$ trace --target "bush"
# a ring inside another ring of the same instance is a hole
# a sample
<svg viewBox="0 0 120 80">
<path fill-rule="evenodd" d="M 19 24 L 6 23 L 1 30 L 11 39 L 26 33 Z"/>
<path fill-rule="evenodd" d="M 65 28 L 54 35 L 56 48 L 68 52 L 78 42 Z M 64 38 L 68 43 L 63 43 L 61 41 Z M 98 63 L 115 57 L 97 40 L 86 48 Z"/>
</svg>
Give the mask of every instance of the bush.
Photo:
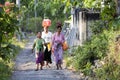
<svg viewBox="0 0 120 80">
<path fill-rule="evenodd" d="M 14 65 L 10 62 L 8 63 L 2 59 L 0 58 L 0 78 L 1 80 L 8 80 L 11 75 L 11 72 L 12 72 L 12 66 L 11 65 Z M 8 65 L 9 64 L 9 65 Z"/>
<path fill-rule="evenodd" d="M 9 56 L 13 56 L 12 51 L 13 53 L 14 45 L 11 44 L 11 41 L 10 41 L 13 36 L 15 31 L 18 30 L 18 27 L 16 26 L 18 22 L 16 17 L 17 13 L 16 9 L 15 11 L 16 8 L 14 3 L 11 3 L 7 1 L 4 5 L 1 5 L 0 9 L 1 7 L 0 18 L 0 25 L 1 23 L 0 28 L 0 57 L 2 57 L 4 59 L 9 59 Z"/>
<path fill-rule="evenodd" d="M 111 34 L 108 34 L 105 30 L 104 33 L 92 36 L 91 40 L 86 42 L 83 46 L 79 46 L 75 53 L 76 57 L 74 58 L 75 66 L 76 69 L 84 69 L 87 63 L 88 62 L 89 62 L 94 65 L 94 60 L 99 59 L 101 59 L 105 57 L 107 52 L 108 52 L 108 41 L 111 37 L 110 38 Z"/>
<path fill-rule="evenodd" d="M 118 55 L 117 56 L 115 51 L 114 53 L 115 47 L 115 38 L 119 33 L 120 35 L 120 25 L 119 27 L 120 21 L 120 17 L 119 17 L 115 19 L 116 10 L 115 9 L 115 4 L 114 0 L 107 0 L 105 1 L 104 2 L 104 7 L 102 9 L 100 14 L 101 20 L 98 21 L 92 25 L 91 26 L 92 34 L 93 34 L 90 40 L 86 42 L 83 46 L 79 46 L 77 50 L 75 52 L 75 57 L 73 62 L 74 66 L 77 70 L 81 70 L 85 75 L 89 75 L 89 77 L 92 73 L 93 72 L 95 73 L 94 78 L 90 79 L 93 80 L 120 80 L 119 75 L 120 77 L 120 70 L 119 72 L 120 66 L 120 62 L 117 61 L 120 61 L 120 54 Z M 91 66 L 94 66 L 95 62 L 97 59 L 100 61 L 102 60 L 104 63 L 100 68 L 95 68 L 93 70 Z M 119 51 L 118 53 L 120 53 Z"/>
<path fill-rule="evenodd" d="M 74 54 L 75 54 L 74 61 L 73 60 L 74 67 L 75 69 L 80 70 L 86 75 L 92 76 L 91 75 L 93 71 L 96 74 L 97 80 L 102 80 L 106 79 L 111 80 L 118 80 L 119 78 L 120 73 L 119 71 L 120 67 L 119 66 L 120 62 L 118 64 L 118 61 L 120 61 L 119 57 L 120 57 L 120 55 L 116 55 L 115 50 L 115 37 L 120 34 L 120 31 L 117 31 L 117 32 L 110 30 L 112 31 L 103 31 L 103 33 L 96 35 L 92 36 L 91 40 L 86 42 L 83 46 L 79 46 L 77 50 L 76 50 Z M 99 59 L 103 61 L 105 65 L 103 65 L 103 66 L 99 68 L 91 69 L 91 66 L 95 66 L 95 65 L 94 61 Z"/>
<path fill-rule="evenodd" d="M 98 79 L 99 80 L 107 79 L 108 80 L 120 80 L 119 76 L 120 74 L 120 70 L 119 72 L 120 68 L 120 53 L 119 55 L 120 52 L 117 53 L 116 50 L 116 42 L 115 38 L 120 34 L 120 31 L 113 32 L 113 35 L 110 36 L 114 39 L 109 40 L 109 52 L 105 58 L 103 59 L 104 63 L 104 64 L 101 68 L 95 69 L 95 72 L 96 76 Z"/>
<path fill-rule="evenodd" d="M 3 57 L 0 57 L 0 80 L 9 80 L 9 78 L 11 75 L 13 68 L 14 64 L 13 60 L 15 57 L 19 52 L 25 45 L 26 40 L 25 40 L 21 42 L 17 41 L 18 40 L 14 38 L 14 39 L 11 40 L 11 44 L 7 45 L 7 44 L 2 47 L 3 49 L 0 51 L 4 53 L 0 53 L 3 54 L 1 56 Z"/>
<path fill-rule="evenodd" d="M 114 59 L 112 57 L 110 58 L 106 57 L 105 62 L 105 66 L 104 64 L 101 68 L 95 69 L 95 76 L 97 79 L 98 80 L 120 80 L 120 76 L 119 78 L 120 74 L 120 70 L 119 72 L 120 68 L 120 65 L 116 64 Z"/>
</svg>

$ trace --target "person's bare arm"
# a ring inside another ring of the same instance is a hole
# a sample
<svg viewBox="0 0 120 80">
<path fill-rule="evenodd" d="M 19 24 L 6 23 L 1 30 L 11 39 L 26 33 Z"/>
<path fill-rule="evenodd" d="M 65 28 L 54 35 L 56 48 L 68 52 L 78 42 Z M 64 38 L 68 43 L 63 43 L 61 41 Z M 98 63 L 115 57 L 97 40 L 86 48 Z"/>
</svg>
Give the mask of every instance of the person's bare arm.
<svg viewBox="0 0 120 80">
<path fill-rule="evenodd" d="M 35 45 L 35 41 L 32 48 L 32 54 L 33 52 L 33 51 L 35 47 L 36 43 Z"/>
</svg>

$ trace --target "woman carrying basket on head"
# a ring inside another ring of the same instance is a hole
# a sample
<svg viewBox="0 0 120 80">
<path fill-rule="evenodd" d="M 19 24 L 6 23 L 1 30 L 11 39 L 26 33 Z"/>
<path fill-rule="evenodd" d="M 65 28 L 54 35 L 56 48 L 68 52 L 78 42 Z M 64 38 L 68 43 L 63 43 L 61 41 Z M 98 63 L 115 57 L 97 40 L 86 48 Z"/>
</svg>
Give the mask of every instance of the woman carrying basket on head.
<svg viewBox="0 0 120 80">
<path fill-rule="evenodd" d="M 47 29 L 49 28 L 51 24 L 51 20 L 49 19 L 44 19 L 42 23 L 42 24 L 44 31 L 42 33 L 42 37 L 45 41 L 45 44 L 44 49 L 45 47 L 44 56 L 44 60 L 46 63 L 46 67 L 50 67 L 49 62 L 51 64 L 52 63 L 51 56 L 51 47 L 52 33 Z"/>
</svg>

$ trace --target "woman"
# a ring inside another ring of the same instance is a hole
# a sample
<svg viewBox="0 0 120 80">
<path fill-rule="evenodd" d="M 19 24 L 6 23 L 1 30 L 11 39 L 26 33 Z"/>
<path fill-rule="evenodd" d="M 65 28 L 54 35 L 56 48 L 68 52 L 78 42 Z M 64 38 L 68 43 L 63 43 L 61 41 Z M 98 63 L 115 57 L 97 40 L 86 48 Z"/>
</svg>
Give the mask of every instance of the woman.
<svg viewBox="0 0 120 80">
<path fill-rule="evenodd" d="M 56 28 L 57 26 L 57 32 L 55 32 L 52 38 L 52 52 L 54 53 L 55 59 L 57 70 L 60 69 L 62 69 L 61 64 L 62 64 L 63 56 L 63 50 L 62 45 L 65 40 L 64 36 L 61 32 L 62 28 L 62 24 L 59 22 L 58 21 Z"/>
<path fill-rule="evenodd" d="M 51 67 L 47 64 L 51 63 L 50 64 L 52 63 L 51 56 L 51 48 L 50 44 L 52 39 L 52 34 L 49 30 L 48 32 L 48 27 L 50 27 L 46 25 L 46 27 L 44 24 L 43 28 L 44 26 L 44 31 L 42 33 L 42 37 L 45 41 L 45 46 L 44 57 L 44 61 L 46 61 L 46 67 Z"/>
</svg>

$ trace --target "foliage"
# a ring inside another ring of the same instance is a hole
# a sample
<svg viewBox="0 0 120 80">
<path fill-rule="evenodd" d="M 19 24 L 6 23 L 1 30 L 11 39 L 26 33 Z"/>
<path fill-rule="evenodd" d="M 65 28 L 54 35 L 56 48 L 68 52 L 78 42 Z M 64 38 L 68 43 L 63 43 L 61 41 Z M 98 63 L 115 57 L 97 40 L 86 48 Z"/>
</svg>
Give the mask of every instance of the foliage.
<svg viewBox="0 0 120 80">
<path fill-rule="evenodd" d="M 94 21 L 90 26 L 90 30 L 91 29 L 93 35 L 95 35 L 103 32 L 106 28 L 104 25 L 105 24 L 104 21 L 100 20 L 96 20 L 98 21 Z"/>
<path fill-rule="evenodd" d="M 64 9 L 64 13 L 68 13 L 69 12 L 70 13 L 72 7 L 76 8 L 83 7 L 85 5 L 83 3 L 85 2 L 82 0 L 63 0 L 63 2 L 65 5 Z"/>
<path fill-rule="evenodd" d="M 102 67 L 95 70 L 95 73 L 98 80 L 104 80 L 104 79 L 107 79 L 107 80 L 119 80 L 120 78 L 119 78 L 120 72 L 119 72 L 120 66 L 119 65 L 115 63 L 114 59 L 112 57 L 111 58 L 106 58 L 105 60 L 107 60 L 105 61 L 105 65 L 103 65 Z M 108 61 L 106 62 L 106 61 Z M 109 60 L 108 60 L 109 59 Z"/>
<path fill-rule="evenodd" d="M 91 70 L 91 66 L 94 65 L 94 61 L 97 59 L 101 59 L 100 60 L 105 58 L 105 60 L 104 59 L 105 63 L 105 65 L 104 66 L 98 69 L 96 67 L 95 72 L 96 76 L 94 77 L 97 77 L 97 80 L 103 80 L 105 79 L 114 80 L 118 79 L 120 74 L 118 73 L 120 72 L 117 72 L 120 68 L 118 64 L 115 65 L 114 59 L 117 60 L 115 59 L 117 58 L 112 59 L 113 57 L 114 56 L 109 54 L 111 54 L 114 53 L 109 50 L 115 51 L 114 50 L 114 46 L 113 49 L 110 49 L 112 43 L 116 41 L 114 41 L 116 35 L 120 34 L 115 32 L 120 30 L 119 21 L 119 17 L 117 18 L 115 18 L 115 12 L 116 14 L 115 8 L 115 4 L 113 0 L 106 0 L 105 3 L 104 7 L 102 9 L 101 16 L 101 20 L 97 21 L 92 25 L 91 26 L 92 32 L 93 34 L 89 42 L 88 40 L 83 46 L 79 47 L 78 48 L 75 53 L 75 57 L 73 63 L 74 61 L 74 66 L 77 70 L 81 70 L 85 75 L 89 75 L 89 77 L 92 73 Z M 113 72 L 113 68 L 115 69 Z M 115 54 L 113 55 L 115 56 Z M 118 57 L 117 59 L 119 59 Z"/>
<path fill-rule="evenodd" d="M 52 23 L 52 26 L 50 28 L 54 30 L 55 27 L 54 27 L 57 21 L 59 20 L 63 22 L 65 19 L 67 15 L 68 14 L 64 14 L 63 12 L 65 5 L 61 0 L 35 0 L 38 2 L 35 4 L 34 0 L 29 0 L 27 3 L 27 0 L 21 0 L 21 11 L 20 9 L 21 13 L 21 17 L 22 17 L 21 23 L 21 27 L 24 27 L 24 25 L 35 25 L 35 23 L 31 23 L 27 21 L 30 20 L 34 18 L 35 16 L 35 9 L 36 11 L 36 16 L 43 20 L 44 18 L 48 18 L 51 19 Z M 34 29 L 37 28 L 36 29 L 38 28 L 39 30 L 40 28 L 33 26 L 32 28 L 35 28 L 33 29 L 31 29 L 34 33 Z M 39 25 L 41 22 L 40 20 L 40 22 Z M 37 22 L 36 25 L 38 24 Z M 28 29 L 27 27 L 26 29 Z"/>
<path fill-rule="evenodd" d="M 83 46 L 79 46 L 75 53 L 76 55 L 76 57 L 74 59 L 76 63 L 74 64 L 78 66 L 74 66 L 77 68 L 75 69 L 84 69 L 86 64 L 88 63 L 86 62 L 91 62 L 89 63 L 94 64 L 94 60 L 99 59 L 101 59 L 105 56 L 108 51 L 108 40 L 110 39 L 110 35 L 111 34 L 107 35 L 109 33 L 104 32 L 104 33 L 100 35 L 100 34 L 92 36 L 91 40 L 86 42 Z"/>
<path fill-rule="evenodd" d="M 119 20 L 120 22 L 120 17 L 116 17 L 116 18 L 113 19 L 115 20 L 110 21 L 109 24 L 106 24 L 106 22 L 102 20 L 98 20 L 91 24 L 90 27 L 93 35 L 94 35 L 98 34 L 103 33 L 104 30 L 109 30 L 107 31 L 111 30 L 109 31 L 113 30 L 114 31 L 119 31 L 120 30 L 120 26 L 118 25 L 120 25 Z M 109 29 L 108 27 L 109 25 Z"/>
<path fill-rule="evenodd" d="M 8 80 L 11 75 L 12 70 L 13 66 L 13 65 L 12 61 L 15 56 L 20 48 L 16 45 L 16 47 L 13 43 L 16 41 L 14 40 L 12 40 L 14 36 L 15 31 L 19 30 L 18 29 L 17 24 L 18 22 L 16 17 L 18 14 L 17 8 L 14 3 L 10 3 L 9 1 L 6 2 L 3 0 L 1 1 L 0 2 L 0 79 L 3 80 Z M 17 43 L 19 43 L 18 41 Z"/>
<path fill-rule="evenodd" d="M 23 20 L 21 23 L 21 27 L 22 31 L 26 32 L 30 32 L 33 31 L 34 32 L 43 30 L 42 29 L 42 21 L 41 17 L 36 17 L 38 18 L 31 18 L 26 21 L 27 20 Z M 37 22 L 35 22 L 35 21 L 36 21 Z M 36 26 L 35 24 L 36 23 Z"/>
<path fill-rule="evenodd" d="M 13 67 L 6 64 L 9 64 L 0 58 L 0 76 L 1 80 L 8 80 L 11 75 L 12 68 L 10 67 Z M 10 62 L 8 63 L 12 65 L 12 63 Z"/>
<path fill-rule="evenodd" d="M 109 23 L 110 28 L 114 30 L 115 31 L 119 31 L 120 29 L 120 16 L 118 16 L 118 17 L 113 20 L 113 21 Z"/>
<path fill-rule="evenodd" d="M 120 52 L 116 53 L 116 44 L 115 40 L 116 42 L 115 38 L 120 34 L 120 31 L 116 31 L 114 32 L 110 32 L 112 33 L 111 37 L 113 37 L 113 39 L 109 40 L 109 52 L 105 58 L 103 59 L 104 63 L 104 65 L 103 66 L 99 68 L 94 70 L 94 71 L 96 75 L 95 75 L 98 79 L 99 80 L 107 79 L 110 80 L 119 80 L 120 78 L 119 79 L 120 71 L 119 73 L 120 65 L 120 53 L 119 55 Z"/>
<path fill-rule="evenodd" d="M 15 51 L 12 49 L 14 49 L 14 45 L 12 45 L 10 40 L 12 40 L 10 39 L 14 36 L 14 32 L 19 28 L 16 26 L 17 22 L 16 14 L 17 14 L 16 8 L 14 4 L 15 3 L 5 2 L 5 4 L 1 6 L 2 12 L 1 10 L 0 17 L 0 25 L 1 23 L 0 28 L 0 57 L 2 57 L 4 59 L 8 59 L 8 60 L 11 58 L 9 57 L 14 55 L 11 53 Z"/>
<path fill-rule="evenodd" d="M 94 61 L 98 59 L 106 59 L 104 60 L 105 64 L 105 65 L 99 69 L 95 69 L 96 71 L 96 75 L 100 75 L 96 77 L 100 77 L 100 80 L 105 79 L 108 77 L 109 78 L 113 80 L 116 80 L 118 77 L 118 73 L 120 76 L 119 72 L 116 71 L 119 69 L 119 65 L 117 65 L 119 64 L 115 65 L 114 59 L 117 60 L 115 59 L 120 59 L 115 57 L 116 56 L 114 52 L 114 55 L 113 53 L 115 46 L 114 47 L 115 43 L 114 45 L 115 40 L 115 36 L 117 36 L 120 32 L 115 32 L 111 30 L 112 31 L 104 31 L 103 33 L 93 36 L 91 40 L 83 45 L 82 47 L 79 46 L 75 53 L 74 62 L 73 60 L 74 67 L 75 69 L 80 70 L 85 73 L 85 74 L 90 75 L 91 71 L 91 66 L 94 65 Z M 105 68 L 106 69 L 108 69 L 107 73 L 106 71 Z M 113 68 L 115 69 L 113 72 Z M 108 73 L 109 72 L 111 73 Z M 106 75 L 107 74 L 109 75 Z M 113 75 L 115 76 L 112 76 Z M 104 77 L 101 77 L 102 76 Z"/>
<path fill-rule="evenodd" d="M 84 7 L 89 8 L 100 8 L 101 6 L 101 4 L 102 0 L 84 0 Z"/>
<path fill-rule="evenodd" d="M 12 73 L 13 67 L 14 66 L 13 60 L 17 54 L 19 53 L 19 51 L 23 48 L 24 48 L 26 41 L 22 41 L 22 42 L 17 41 L 17 39 L 13 38 L 12 41 L 10 45 L 15 47 L 13 47 L 15 49 L 13 50 L 9 48 L 9 50 L 6 49 L 5 52 L 8 52 L 9 51 L 11 53 L 11 55 L 8 55 L 8 53 L 5 54 L 5 57 L 6 59 L 2 59 L 2 58 L 0 58 L 0 78 L 1 80 L 9 80 L 10 77 Z M 9 50 L 12 50 L 12 51 L 9 51 Z M 9 60 L 8 60 L 9 59 Z"/>
<path fill-rule="evenodd" d="M 115 0 L 108 0 L 104 1 L 104 7 L 100 10 L 102 10 L 101 15 L 102 20 L 107 21 L 105 20 L 109 21 L 113 19 L 114 19 L 116 12 Z"/>
<path fill-rule="evenodd" d="M 120 68 L 119 66 L 120 62 L 119 63 L 120 59 L 120 55 L 117 53 L 120 53 L 120 52 L 116 53 L 115 50 L 115 41 L 116 35 L 117 37 L 120 33 L 119 18 L 120 17 L 116 18 L 112 21 L 109 23 L 109 27 L 107 30 L 104 26 L 101 20 L 99 21 L 98 21 L 91 26 L 92 32 L 93 34 L 90 40 L 86 42 L 83 46 L 79 46 L 77 50 L 75 51 L 75 55 L 73 63 L 74 64 L 74 68 L 78 70 L 80 70 L 86 75 L 92 76 L 91 75 L 94 70 L 95 75 L 94 78 L 96 77 L 97 80 L 105 80 L 103 79 L 114 80 L 119 79 L 120 72 L 118 71 Z M 93 69 L 92 71 L 91 67 L 94 66 L 95 66 L 95 62 L 93 61 L 98 60 L 98 59 L 103 61 L 104 63 L 104 65 L 102 67 Z"/>
<path fill-rule="evenodd" d="M 119 79 L 119 76 L 117 75 L 120 75 L 118 71 L 120 69 L 118 65 L 115 65 L 114 61 L 115 60 L 111 58 L 114 56 L 109 54 L 114 52 L 109 51 L 114 49 L 110 49 L 112 43 L 114 43 L 115 36 L 119 34 L 120 33 L 115 34 L 117 33 L 115 32 L 120 30 L 119 22 L 119 18 L 120 17 L 116 18 L 116 7 L 115 0 L 97 0 L 84 0 L 82 3 L 82 1 L 80 2 L 84 5 L 81 7 L 88 8 L 101 8 L 101 11 L 100 16 L 101 20 L 97 21 L 90 26 L 92 31 L 92 36 L 90 40 L 86 41 L 87 42 L 82 45 L 84 46 L 79 46 L 75 52 L 74 53 L 75 56 L 73 58 L 72 64 L 76 70 L 80 70 L 81 71 L 86 75 L 92 76 L 90 75 L 93 74 L 92 66 L 95 66 L 95 60 L 103 60 L 105 57 L 107 61 L 106 61 L 104 66 L 98 69 L 99 68 L 95 68 L 96 71 L 95 71 L 97 79 L 94 80 L 106 80 L 104 79 L 111 80 L 115 80 Z M 105 4 L 101 5 L 101 2 Z M 115 70 L 112 69 L 115 68 Z M 72 0 L 68 0 L 70 1 Z M 117 59 L 119 59 L 118 57 Z M 70 6 L 70 3 L 69 4 Z"/>
<path fill-rule="evenodd" d="M 68 67 L 72 65 L 73 58 L 69 53 L 68 51 L 64 51 L 64 55 L 65 65 Z"/>
</svg>

